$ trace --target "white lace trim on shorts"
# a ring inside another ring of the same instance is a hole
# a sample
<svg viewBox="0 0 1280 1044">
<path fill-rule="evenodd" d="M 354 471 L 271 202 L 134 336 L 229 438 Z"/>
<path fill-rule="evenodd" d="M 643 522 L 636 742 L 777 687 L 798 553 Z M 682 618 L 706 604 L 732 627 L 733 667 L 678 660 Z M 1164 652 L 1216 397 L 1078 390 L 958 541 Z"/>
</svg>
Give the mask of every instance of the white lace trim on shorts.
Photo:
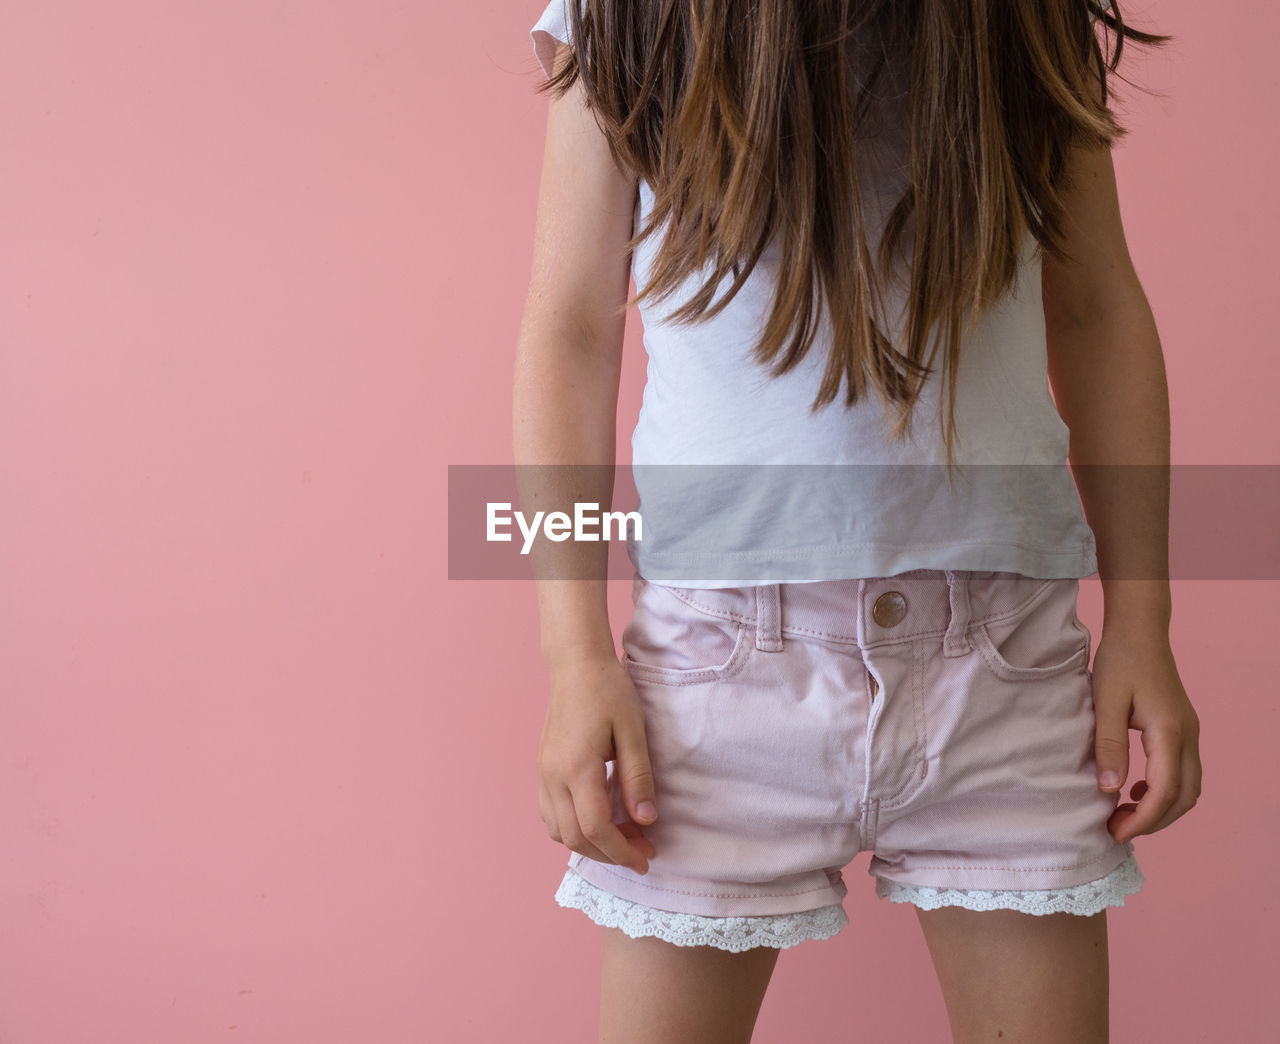
<svg viewBox="0 0 1280 1044">
<path fill-rule="evenodd" d="M 904 884 L 877 877 L 876 886 L 877 896 L 896 902 L 909 903 L 926 910 L 946 906 L 959 906 L 974 910 L 1010 909 L 1037 915 L 1065 912 L 1083 916 L 1093 915 L 1108 906 L 1123 906 L 1125 896 L 1137 893 L 1141 888 L 1144 878 L 1134 856 L 1132 841 L 1125 843 L 1127 854 L 1124 861 L 1104 877 L 1080 885 L 1058 889 L 1014 891 L 942 888 Z"/>
<path fill-rule="evenodd" d="M 573 869 L 569 867 L 555 895 L 558 905 L 581 910 L 599 925 L 619 928 L 631 937 L 653 936 L 681 946 L 708 945 L 735 952 L 763 946 L 787 948 L 809 939 L 827 939 L 849 923 L 843 908 L 837 904 L 795 913 L 777 915 L 713 917 L 658 910 L 616 896 L 590 883 Z"/>
<path fill-rule="evenodd" d="M 569 867 L 554 897 L 561 907 L 580 909 L 599 925 L 619 928 L 632 938 L 651 936 L 682 946 L 708 945 L 735 952 L 763 946 L 785 949 L 804 941 L 830 938 L 850 922 L 840 903 L 795 913 L 776 915 L 713 917 L 659 910 L 618 897 L 596 886 Z M 1101 879 L 1066 888 L 1022 891 L 943 888 L 903 884 L 876 877 L 877 896 L 927 909 L 953 905 L 975 910 L 1011 909 L 1038 915 L 1065 912 L 1088 917 L 1108 906 L 1124 906 L 1124 897 L 1139 892 L 1144 879 L 1133 853 L 1133 842 L 1127 842 L 1126 860 Z"/>
</svg>

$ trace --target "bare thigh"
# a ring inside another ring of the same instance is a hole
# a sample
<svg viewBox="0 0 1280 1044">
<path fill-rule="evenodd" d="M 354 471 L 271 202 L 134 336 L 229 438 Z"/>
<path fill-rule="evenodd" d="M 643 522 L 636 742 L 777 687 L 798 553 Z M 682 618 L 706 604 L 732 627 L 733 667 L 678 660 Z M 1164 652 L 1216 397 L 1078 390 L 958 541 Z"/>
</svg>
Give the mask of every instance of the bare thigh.
<svg viewBox="0 0 1280 1044">
<path fill-rule="evenodd" d="M 631 938 L 617 928 L 604 928 L 600 1025 L 600 1044 L 744 1044 L 749 1041 L 780 950 L 770 946 L 735 953 L 708 946 L 680 946 L 652 937 Z"/>
<path fill-rule="evenodd" d="M 999 1039 L 1005 1044 L 1032 1042 L 1039 1044 L 1104 1044 L 1108 1041 L 1109 968 L 1105 909 L 1090 917 L 1064 913 L 1033 915 L 1010 910 L 973 911 L 955 906 L 930 910 L 915 908 L 938 976 L 956 1044 Z"/>
</svg>

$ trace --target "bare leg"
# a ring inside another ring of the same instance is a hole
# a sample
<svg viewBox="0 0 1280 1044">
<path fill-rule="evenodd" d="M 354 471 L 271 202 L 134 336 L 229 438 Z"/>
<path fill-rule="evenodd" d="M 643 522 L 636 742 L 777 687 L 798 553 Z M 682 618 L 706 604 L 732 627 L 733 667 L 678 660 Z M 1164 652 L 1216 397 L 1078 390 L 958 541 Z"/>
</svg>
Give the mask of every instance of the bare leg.
<svg viewBox="0 0 1280 1044">
<path fill-rule="evenodd" d="M 1108 1044 L 1109 969 L 1105 909 L 1090 917 L 1064 913 L 1033 915 L 1010 910 L 974 911 L 955 906 L 930 910 L 915 908 L 941 985 L 955 1044 L 999 1040 L 1004 1044 Z"/>
<path fill-rule="evenodd" d="M 600 1024 L 600 1044 L 744 1044 L 749 1043 L 780 949 L 761 947 L 735 953 L 708 946 L 678 946 L 653 937 L 631 938 L 618 928 L 606 927 L 603 955 Z"/>
</svg>

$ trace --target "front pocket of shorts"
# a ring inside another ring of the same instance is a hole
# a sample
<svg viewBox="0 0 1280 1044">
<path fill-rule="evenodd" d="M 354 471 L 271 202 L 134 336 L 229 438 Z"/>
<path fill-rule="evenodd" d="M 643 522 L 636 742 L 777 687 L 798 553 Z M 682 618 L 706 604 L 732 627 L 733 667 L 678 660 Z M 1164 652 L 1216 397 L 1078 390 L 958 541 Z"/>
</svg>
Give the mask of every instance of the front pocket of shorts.
<svg viewBox="0 0 1280 1044">
<path fill-rule="evenodd" d="M 622 663 L 633 678 L 665 685 L 688 685 L 725 679 L 738 673 L 745 665 L 754 646 L 754 629 L 746 624 L 704 613 L 690 606 L 670 589 L 650 584 L 636 601 L 635 615 L 622 634 Z"/>
<path fill-rule="evenodd" d="M 1087 669 L 1090 635 L 1076 615 L 1076 583 L 1049 580 L 1017 610 L 1005 618 L 978 624 L 973 630 L 973 639 L 988 666 L 996 676 L 1009 681 L 1034 681 Z"/>
</svg>

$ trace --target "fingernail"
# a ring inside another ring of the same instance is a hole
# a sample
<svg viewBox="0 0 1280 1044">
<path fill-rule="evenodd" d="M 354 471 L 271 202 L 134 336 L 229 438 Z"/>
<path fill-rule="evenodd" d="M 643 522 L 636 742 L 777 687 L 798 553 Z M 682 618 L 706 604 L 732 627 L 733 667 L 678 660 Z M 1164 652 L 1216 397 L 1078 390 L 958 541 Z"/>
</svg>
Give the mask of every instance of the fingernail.
<svg viewBox="0 0 1280 1044">
<path fill-rule="evenodd" d="M 1100 778 L 1100 783 L 1103 788 L 1108 788 L 1118 786 L 1120 782 L 1120 778 L 1117 772 L 1108 770 L 1101 773 Z"/>
<path fill-rule="evenodd" d="M 637 807 L 638 814 L 642 819 L 649 820 L 656 818 L 656 809 L 653 803 L 649 801 L 643 801 Z"/>
</svg>

